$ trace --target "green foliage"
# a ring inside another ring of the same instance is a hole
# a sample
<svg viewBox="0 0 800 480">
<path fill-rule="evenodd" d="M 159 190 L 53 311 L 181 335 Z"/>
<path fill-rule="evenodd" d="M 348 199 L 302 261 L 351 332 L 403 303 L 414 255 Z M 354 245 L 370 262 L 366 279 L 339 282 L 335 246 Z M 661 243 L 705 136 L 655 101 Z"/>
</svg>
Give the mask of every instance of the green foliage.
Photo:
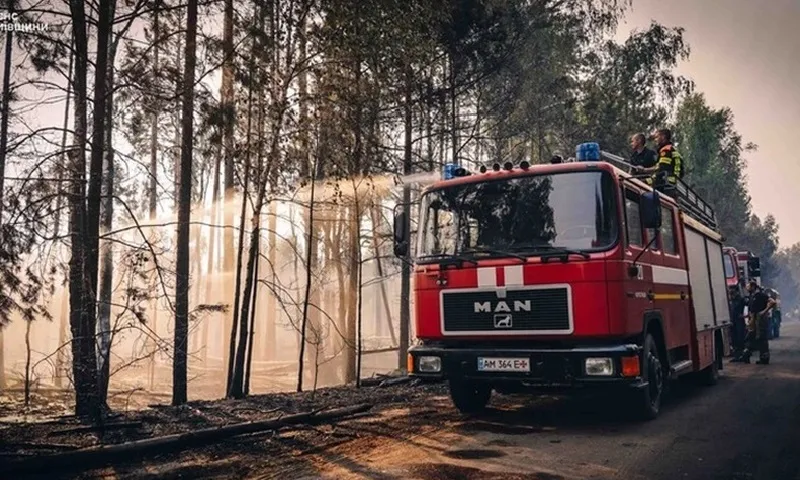
<svg viewBox="0 0 800 480">
<path fill-rule="evenodd" d="M 685 180 L 705 199 L 714 207 L 721 228 L 731 245 L 741 248 L 751 243 L 752 236 L 746 227 L 750 221 L 750 198 L 747 191 L 744 173 L 745 163 L 743 155 L 756 147 L 751 145 L 743 145 L 742 137 L 735 131 L 732 112 L 726 108 L 715 110 L 708 106 L 702 94 L 693 94 L 684 98 L 677 110 L 674 130 L 675 140 L 686 162 L 687 171 Z"/>
<path fill-rule="evenodd" d="M 733 114 L 729 108 L 714 109 L 708 106 L 703 95 L 696 93 L 684 97 L 676 113 L 674 131 L 676 143 L 687 163 L 686 181 L 706 200 L 714 207 L 721 230 L 726 237 L 726 243 L 740 250 L 748 250 L 761 257 L 763 281 L 765 285 L 774 287 L 787 294 L 786 301 L 793 302 L 798 293 L 798 287 L 791 273 L 787 255 L 778 255 L 778 225 L 773 215 L 768 215 L 762 220 L 751 212 L 750 200 L 744 172 L 746 163 L 744 157 L 746 153 L 757 148 L 754 144 L 745 144 L 741 135 L 735 130 Z"/>
<path fill-rule="evenodd" d="M 622 45 L 608 41 L 598 51 L 589 53 L 585 58 L 588 68 L 585 72 L 586 78 L 582 81 L 578 117 L 581 128 L 578 132 L 584 139 L 598 141 L 606 150 L 622 152 L 628 149 L 628 140 L 633 133 L 652 130 L 664 125 L 670 112 L 669 106 L 681 95 L 689 93 L 694 86 L 690 80 L 674 74 L 673 70 L 680 60 L 688 58 L 689 48 L 684 39 L 684 30 L 680 28 L 667 28 L 654 22 L 647 30 L 633 33 Z"/>
</svg>

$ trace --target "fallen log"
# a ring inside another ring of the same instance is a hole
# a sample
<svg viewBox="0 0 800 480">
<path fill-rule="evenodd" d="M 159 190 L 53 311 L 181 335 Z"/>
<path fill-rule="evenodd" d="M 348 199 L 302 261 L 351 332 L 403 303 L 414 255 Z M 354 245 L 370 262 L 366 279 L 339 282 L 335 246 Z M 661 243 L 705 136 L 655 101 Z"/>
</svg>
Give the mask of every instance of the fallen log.
<svg viewBox="0 0 800 480">
<path fill-rule="evenodd" d="M 285 427 L 300 424 L 314 424 L 333 421 L 370 410 L 372 405 L 363 404 L 350 407 L 341 408 L 319 413 L 315 412 L 295 414 L 271 419 L 210 428 L 113 445 L 104 445 L 67 452 L 23 458 L 8 462 L 0 463 L 0 478 L 14 478 L 3 475 L 10 473 L 29 473 L 39 471 L 51 471 L 68 468 L 85 470 L 96 467 L 106 465 L 125 456 L 138 460 L 147 454 L 157 453 L 161 454 L 216 441 L 235 436 L 267 430 L 275 430 Z"/>
</svg>

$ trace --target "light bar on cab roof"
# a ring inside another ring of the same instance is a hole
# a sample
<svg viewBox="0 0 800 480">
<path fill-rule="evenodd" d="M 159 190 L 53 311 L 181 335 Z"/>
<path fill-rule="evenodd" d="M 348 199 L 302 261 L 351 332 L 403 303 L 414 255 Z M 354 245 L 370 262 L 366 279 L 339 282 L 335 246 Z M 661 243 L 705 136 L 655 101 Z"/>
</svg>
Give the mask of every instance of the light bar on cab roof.
<svg viewBox="0 0 800 480">
<path fill-rule="evenodd" d="M 443 170 L 442 176 L 443 180 L 448 180 L 459 177 L 464 177 L 473 174 L 466 169 L 456 164 L 445 164 Z"/>
<path fill-rule="evenodd" d="M 599 144 L 595 142 L 588 142 L 580 144 L 576 148 L 576 161 L 580 162 L 585 161 L 600 161 L 601 157 Z"/>
</svg>

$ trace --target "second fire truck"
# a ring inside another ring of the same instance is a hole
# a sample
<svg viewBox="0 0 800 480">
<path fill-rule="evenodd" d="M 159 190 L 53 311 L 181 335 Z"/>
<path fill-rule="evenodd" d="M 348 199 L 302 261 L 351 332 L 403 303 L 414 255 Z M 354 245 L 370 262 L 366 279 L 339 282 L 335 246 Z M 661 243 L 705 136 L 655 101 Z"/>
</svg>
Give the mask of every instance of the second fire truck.
<svg viewBox="0 0 800 480">
<path fill-rule="evenodd" d="M 611 163 L 622 159 L 602 152 L 596 144 L 582 145 L 576 162 L 541 165 L 495 165 L 478 173 L 450 168 L 444 178 L 422 193 L 415 253 L 410 251 L 408 210 L 399 210 L 395 217 L 395 255 L 414 258 L 415 331 L 419 344 L 410 350 L 407 368 L 412 376 L 447 380 L 454 405 L 465 414 L 483 410 L 494 392 L 536 392 L 554 387 L 611 389 L 645 419 L 658 416 L 666 381 L 691 373 L 715 384 L 726 351 L 729 317 L 721 238 L 712 209 L 682 182 L 673 198 L 654 191 L 647 184 Z"/>
</svg>

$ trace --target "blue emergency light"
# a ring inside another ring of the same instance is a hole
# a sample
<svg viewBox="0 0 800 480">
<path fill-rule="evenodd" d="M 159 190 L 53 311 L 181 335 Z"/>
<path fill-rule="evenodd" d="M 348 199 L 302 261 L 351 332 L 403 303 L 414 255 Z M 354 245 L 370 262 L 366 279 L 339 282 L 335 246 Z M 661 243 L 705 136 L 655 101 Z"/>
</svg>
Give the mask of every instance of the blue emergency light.
<svg viewBox="0 0 800 480">
<path fill-rule="evenodd" d="M 445 164 L 443 170 L 442 176 L 443 180 L 449 180 L 454 178 L 468 176 L 472 173 L 460 166 L 456 164 Z"/>
<path fill-rule="evenodd" d="M 455 172 L 458 167 L 458 165 L 450 163 L 451 164 L 445 164 L 443 168 L 443 175 L 442 173 L 443 180 L 449 180 L 455 178 Z"/>
<path fill-rule="evenodd" d="M 589 142 L 581 144 L 576 147 L 576 161 L 600 161 L 601 157 L 599 144 L 595 142 Z"/>
</svg>

